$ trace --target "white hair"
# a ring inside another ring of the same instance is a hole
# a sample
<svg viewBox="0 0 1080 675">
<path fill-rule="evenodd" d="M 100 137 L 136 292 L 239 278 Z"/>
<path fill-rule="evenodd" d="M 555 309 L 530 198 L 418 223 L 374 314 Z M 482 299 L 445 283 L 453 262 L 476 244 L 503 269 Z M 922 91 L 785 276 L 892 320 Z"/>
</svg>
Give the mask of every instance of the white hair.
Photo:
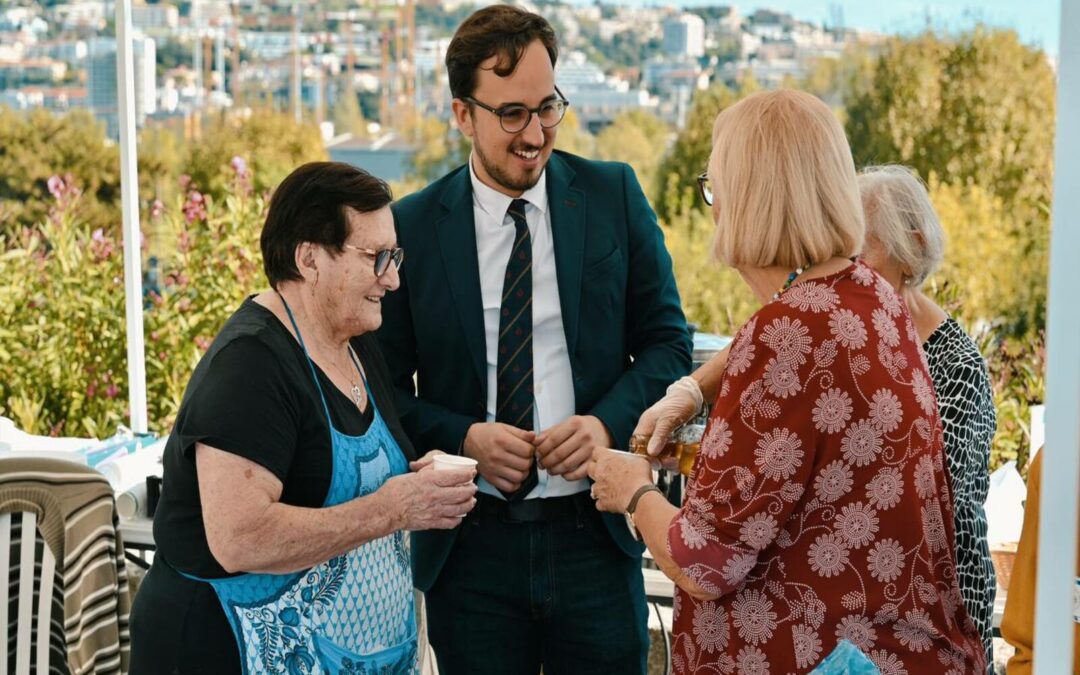
<svg viewBox="0 0 1080 675">
<path fill-rule="evenodd" d="M 912 169 L 899 165 L 868 166 L 857 175 L 868 237 L 877 241 L 886 255 L 903 269 L 910 285 L 917 288 L 939 267 L 944 257 L 945 235 L 938 217 L 930 201 L 925 184 Z"/>
</svg>

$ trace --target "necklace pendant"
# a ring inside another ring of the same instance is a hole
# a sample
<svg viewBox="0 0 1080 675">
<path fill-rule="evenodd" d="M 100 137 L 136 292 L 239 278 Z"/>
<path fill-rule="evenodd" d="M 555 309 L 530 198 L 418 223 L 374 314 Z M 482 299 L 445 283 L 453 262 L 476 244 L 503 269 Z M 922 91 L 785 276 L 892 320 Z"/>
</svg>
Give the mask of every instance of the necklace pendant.
<svg viewBox="0 0 1080 675">
<path fill-rule="evenodd" d="M 362 398 L 363 392 L 359 385 L 353 384 L 350 390 L 351 396 L 355 403 L 359 408 Z"/>
</svg>

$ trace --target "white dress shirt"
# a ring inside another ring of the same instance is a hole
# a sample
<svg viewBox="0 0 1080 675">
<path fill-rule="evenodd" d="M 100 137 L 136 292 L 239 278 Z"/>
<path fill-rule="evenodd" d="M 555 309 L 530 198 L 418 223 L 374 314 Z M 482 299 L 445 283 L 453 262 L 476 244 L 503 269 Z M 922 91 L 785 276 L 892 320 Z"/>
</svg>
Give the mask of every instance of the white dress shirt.
<svg viewBox="0 0 1080 675">
<path fill-rule="evenodd" d="M 533 340 L 534 428 L 538 433 L 574 415 L 576 408 L 572 373 L 562 318 L 546 184 L 546 171 L 534 186 L 519 197 L 528 202 L 525 213 L 532 244 L 532 276 L 533 298 L 532 308 Z M 473 206 L 485 330 L 487 375 L 487 422 L 495 421 L 497 390 L 497 357 L 501 302 L 505 271 L 515 239 L 515 226 L 507 211 L 513 199 L 481 182 L 473 169 L 474 158 L 470 157 L 470 170 L 473 193 Z M 571 495 L 589 488 L 587 480 L 569 481 L 560 476 L 552 476 L 538 466 L 538 484 L 525 498 L 545 498 Z M 481 477 L 478 483 L 480 492 L 502 498 L 498 490 Z"/>
</svg>

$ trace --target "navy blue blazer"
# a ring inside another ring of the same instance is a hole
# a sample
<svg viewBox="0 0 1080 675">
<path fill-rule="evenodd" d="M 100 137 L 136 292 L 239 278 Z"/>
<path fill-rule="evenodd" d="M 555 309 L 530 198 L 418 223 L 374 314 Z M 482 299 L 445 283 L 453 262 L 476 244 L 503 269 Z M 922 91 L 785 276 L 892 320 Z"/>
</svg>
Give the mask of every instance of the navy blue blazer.
<svg viewBox="0 0 1080 675">
<path fill-rule="evenodd" d="M 548 161 L 546 176 L 560 303 L 573 377 L 577 414 L 596 416 L 608 427 L 617 446 L 624 449 L 642 411 L 662 396 L 668 385 L 691 370 L 691 342 L 662 232 L 630 166 L 620 163 L 591 161 L 556 150 Z M 401 423 L 420 455 L 432 449 L 458 453 L 469 425 L 485 420 L 487 396 L 485 337 L 470 174 L 467 164 L 392 206 L 399 245 L 407 251 L 399 289 L 383 297 L 383 324 L 378 334 L 396 393 Z M 456 530 L 414 533 L 412 549 L 416 587 L 425 591 L 434 583 L 456 537 Z M 605 514 L 605 523 L 621 549 L 631 556 L 641 556 L 642 546 L 632 539 L 622 517 Z"/>
</svg>

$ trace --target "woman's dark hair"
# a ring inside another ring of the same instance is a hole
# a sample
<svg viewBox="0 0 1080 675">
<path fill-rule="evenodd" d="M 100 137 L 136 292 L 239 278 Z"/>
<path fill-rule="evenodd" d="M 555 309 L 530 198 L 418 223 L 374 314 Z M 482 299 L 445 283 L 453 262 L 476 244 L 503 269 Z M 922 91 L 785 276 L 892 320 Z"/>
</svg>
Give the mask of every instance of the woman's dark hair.
<svg viewBox="0 0 1080 675">
<path fill-rule="evenodd" d="M 392 202 L 392 193 L 387 183 L 363 170 L 344 163 L 334 162 L 312 162 L 300 166 L 282 181 L 273 193 L 260 239 L 264 270 L 271 287 L 276 288 L 282 282 L 302 279 L 295 263 L 295 247 L 304 242 L 319 244 L 339 254 L 349 234 L 346 207 L 364 213 L 378 211 Z"/>
<path fill-rule="evenodd" d="M 498 77 L 506 77 L 513 73 L 527 47 L 538 39 L 548 52 L 553 68 L 557 60 L 558 48 L 555 33 L 548 21 L 538 15 L 510 5 L 495 5 L 480 9 L 472 14 L 459 26 L 447 49 L 445 60 L 451 93 L 454 98 L 466 98 L 475 93 L 478 67 L 484 61 L 497 55 L 498 59 L 493 70 Z"/>
</svg>

